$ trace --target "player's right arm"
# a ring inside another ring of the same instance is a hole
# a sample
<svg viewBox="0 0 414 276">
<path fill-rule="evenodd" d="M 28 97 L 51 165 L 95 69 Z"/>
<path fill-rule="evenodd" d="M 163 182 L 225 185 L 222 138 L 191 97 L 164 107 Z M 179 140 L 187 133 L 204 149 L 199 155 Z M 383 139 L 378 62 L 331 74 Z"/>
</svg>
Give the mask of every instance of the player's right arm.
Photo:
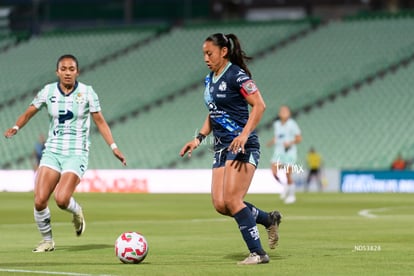
<svg viewBox="0 0 414 276">
<path fill-rule="evenodd" d="M 266 143 L 266 146 L 270 147 L 271 146 L 272 146 L 276 144 L 276 137 L 274 137 Z"/>
<path fill-rule="evenodd" d="M 197 137 L 193 137 L 195 138 L 188 142 L 187 142 L 181 150 L 179 154 L 182 158 L 187 152 L 188 157 L 191 157 L 192 151 L 198 147 L 201 143 L 201 142 Z M 212 129 L 209 115 L 208 114 L 201 129 L 200 128 L 199 136 L 200 134 L 205 137 L 204 138 L 209 135 Z"/>
<path fill-rule="evenodd" d="M 19 116 L 14 126 L 6 130 L 7 131 L 3 134 L 6 138 L 10 138 L 16 134 L 17 134 L 18 130 L 25 126 L 28 121 L 37 113 L 39 109 L 37 109 L 34 105 L 30 105 L 23 114 Z"/>
</svg>

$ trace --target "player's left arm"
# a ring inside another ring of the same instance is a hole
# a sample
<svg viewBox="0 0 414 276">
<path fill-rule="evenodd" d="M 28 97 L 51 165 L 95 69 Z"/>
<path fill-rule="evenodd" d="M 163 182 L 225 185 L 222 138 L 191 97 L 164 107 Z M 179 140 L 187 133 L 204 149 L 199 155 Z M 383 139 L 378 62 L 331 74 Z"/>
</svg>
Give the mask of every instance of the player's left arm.
<svg viewBox="0 0 414 276">
<path fill-rule="evenodd" d="M 259 123 L 266 108 L 266 106 L 260 92 L 251 80 L 246 89 L 243 85 L 242 89 L 242 93 L 250 106 L 252 107 L 249 116 L 248 120 L 241 133 L 241 134 L 234 139 L 233 140 L 228 149 L 235 153 L 239 151 L 240 148 L 244 154 L 244 146 L 246 143 L 251 132 L 256 128 Z"/>
<path fill-rule="evenodd" d="M 102 113 L 100 112 L 92 112 L 91 115 L 100 133 L 104 139 L 106 143 L 110 146 L 112 150 L 114 155 L 119 159 L 124 166 L 126 166 L 126 159 L 115 143 L 113 138 L 112 133 Z"/>
<path fill-rule="evenodd" d="M 285 143 L 285 148 L 287 149 L 291 147 L 292 145 L 301 143 L 302 139 L 301 131 L 300 130 L 296 122 L 295 121 L 294 134 L 294 139 Z"/>
</svg>

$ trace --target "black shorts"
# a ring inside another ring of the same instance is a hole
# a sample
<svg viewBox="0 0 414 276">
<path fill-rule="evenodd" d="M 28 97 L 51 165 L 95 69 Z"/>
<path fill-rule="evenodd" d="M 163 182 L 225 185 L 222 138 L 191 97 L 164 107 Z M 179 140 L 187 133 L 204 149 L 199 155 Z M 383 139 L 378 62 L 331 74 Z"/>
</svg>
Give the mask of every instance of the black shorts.
<svg viewBox="0 0 414 276">
<path fill-rule="evenodd" d="M 232 151 L 228 151 L 226 147 L 225 149 L 220 150 L 215 152 L 214 156 L 213 165 L 212 167 L 215 168 L 224 167 L 227 160 L 235 160 L 240 161 L 245 163 L 249 163 L 253 165 L 257 168 L 260 158 L 260 151 L 255 149 L 254 150 L 250 150 L 246 149 L 244 153 L 233 153 Z"/>
<path fill-rule="evenodd" d="M 315 175 L 319 174 L 319 169 L 310 169 L 309 172 L 310 175 Z"/>
</svg>

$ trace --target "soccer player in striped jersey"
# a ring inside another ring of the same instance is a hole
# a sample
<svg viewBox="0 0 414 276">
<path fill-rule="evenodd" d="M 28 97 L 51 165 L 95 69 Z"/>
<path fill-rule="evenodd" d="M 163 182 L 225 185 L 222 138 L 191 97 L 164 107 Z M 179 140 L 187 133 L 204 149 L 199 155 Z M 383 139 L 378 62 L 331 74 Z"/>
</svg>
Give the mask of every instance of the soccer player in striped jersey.
<svg viewBox="0 0 414 276">
<path fill-rule="evenodd" d="M 278 211 L 266 212 L 245 201 L 244 198 L 248 190 L 260 157 L 260 145 L 255 129 L 259 122 L 265 109 L 265 104 L 257 87 L 245 63 L 247 57 L 241 47 L 237 35 L 217 33 L 208 37 L 204 42 L 203 46 L 204 60 L 211 71 L 206 77 L 205 82 L 204 100 L 208 110 L 208 114 L 197 138 L 186 143 L 180 152 L 181 157 L 186 154 L 190 157 L 193 150 L 197 148 L 206 136 L 213 132 L 215 150 L 212 174 L 212 200 L 215 208 L 220 214 L 233 217 L 250 252 L 249 257 L 237 263 L 243 265 L 269 263 L 269 257 L 262 247 L 257 224 L 265 225 L 268 235 L 268 242 L 271 249 L 275 248 L 278 241 L 278 227 L 282 217 Z M 251 110 L 249 114 L 249 106 L 251 106 Z"/>
<path fill-rule="evenodd" d="M 36 96 L 30 105 L 23 114 L 19 116 L 14 126 L 5 131 L 5 137 L 10 138 L 18 133 L 41 108 L 46 107 L 49 115 L 49 132 L 36 177 L 34 191 L 34 217 L 39 231 L 43 239 L 32 252 L 43 252 L 54 251 L 55 247 L 52 234 L 51 215 L 48 205 L 48 201 L 53 192 L 55 201 L 58 207 L 72 214 L 76 235 L 80 236 L 85 230 L 85 221 L 82 209 L 78 202 L 73 198 L 73 194 L 88 165 L 90 122 L 91 116 L 105 141 L 110 147 L 115 157 L 119 159 L 123 165 L 126 165 L 126 159 L 115 143 L 110 129 L 102 113 L 98 97 L 92 87 L 76 80 L 79 74 L 78 61 L 74 55 L 63 55 L 58 59 L 56 73 L 58 78 L 58 82 L 47 84 Z"/>
</svg>

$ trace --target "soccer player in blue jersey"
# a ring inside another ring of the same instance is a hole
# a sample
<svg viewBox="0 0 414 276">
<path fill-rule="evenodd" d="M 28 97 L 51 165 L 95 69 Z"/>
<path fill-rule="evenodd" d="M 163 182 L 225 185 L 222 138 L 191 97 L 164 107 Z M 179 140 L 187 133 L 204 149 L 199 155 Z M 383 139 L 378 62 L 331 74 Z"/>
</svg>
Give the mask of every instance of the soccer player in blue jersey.
<svg viewBox="0 0 414 276">
<path fill-rule="evenodd" d="M 265 226 L 268 233 L 268 242 L 271 249 L 275 248 L 279 239 L 278 228 L 282 215 L 277 211 L 265 212 L 244 200 L 259 161 L 260 151 L 260 145 L 255 129 L 259 122 L 265 109 L 265 104 L 255 83 L 251 78 L 251 74 L 245 63 L 248 58 L 245 54 L 236 35 L 217 33 L 210 36 L 204 41 L 203 48 L 204 60 L 211 71 L 205 78 L 204 100 L 208 110 L 208 114 L 198 136 L 184 145 L 180 152 L 181 157 L 187 154 L 190 158 L 192 152 L 201 144 L 204 138 L 212 132 L 214 136 L 214 148 L 215 152 L 212 173 L 212 201 L 215 208 L 220 214 L 233 217 L 237 223 L 243 238 L 250 252 L 249 256 L 237 264 L 260 264 L 269 262 L 269 257 L 262 247 L 258 230 L 257 223 Z M 251 106 L 251 110 L 249 114 L 249 106 Z"/>
<path fill-rule="evenodd" d="M 283 104 L 279 109 L 278 119 L 273 123 L 274 131 L 274 137 L 267 145 L 274 145 L 274 153 L 271 162 L 271 169 L 275 179 L 283 184 L 283 189 L 280 197 L 287 204 L 291 204 L 296 201 L 294 181 L 292 175 L 294 167 L 295 169 L 297 158 L 297 149 L 296 145 L 302 141 L 301 131 L 296 121 L 291 116 L 291 112 L 289 107 Z M 279 173 L 283 173 L 286 177 L 279 177 Z"/>
<path fill-rule="evenodd" d="M 115 143 L 111 131 L 102 114 L 99 99 L 92 87 L 77 81 L 79 73 L 77 58 L 72 55 L 63 55 L 58 59 L 56 73 L 59 81 L 48 84 L 40 91 L 26 110 L 17 120 L 14 126 L 6 130 L 5 137 L 10 138 L 18 133 L 41 108 L 45 107 L 49 115 L 49 132 L 36 177 L 34 192 L 34 217 L 39 231 L 43 239 L 32 252 L 46 252 L 55 250 L 55 244 L 53 240 L 51 222 L 51 215 L 48 205 L 48 201 L 53 192 L 56 203 L 58 207 L 69 212 L 73 215 L 73 222 L 77 237 L 85 231 L 85 220 L 81 206 L 73 199 L 73 194 L 88 165 L 90 121 L 91 116 L 106 143 L 110 146 L 115 157 L 119 159 L 126 166 L 126 159 Z"/>
</svg>

